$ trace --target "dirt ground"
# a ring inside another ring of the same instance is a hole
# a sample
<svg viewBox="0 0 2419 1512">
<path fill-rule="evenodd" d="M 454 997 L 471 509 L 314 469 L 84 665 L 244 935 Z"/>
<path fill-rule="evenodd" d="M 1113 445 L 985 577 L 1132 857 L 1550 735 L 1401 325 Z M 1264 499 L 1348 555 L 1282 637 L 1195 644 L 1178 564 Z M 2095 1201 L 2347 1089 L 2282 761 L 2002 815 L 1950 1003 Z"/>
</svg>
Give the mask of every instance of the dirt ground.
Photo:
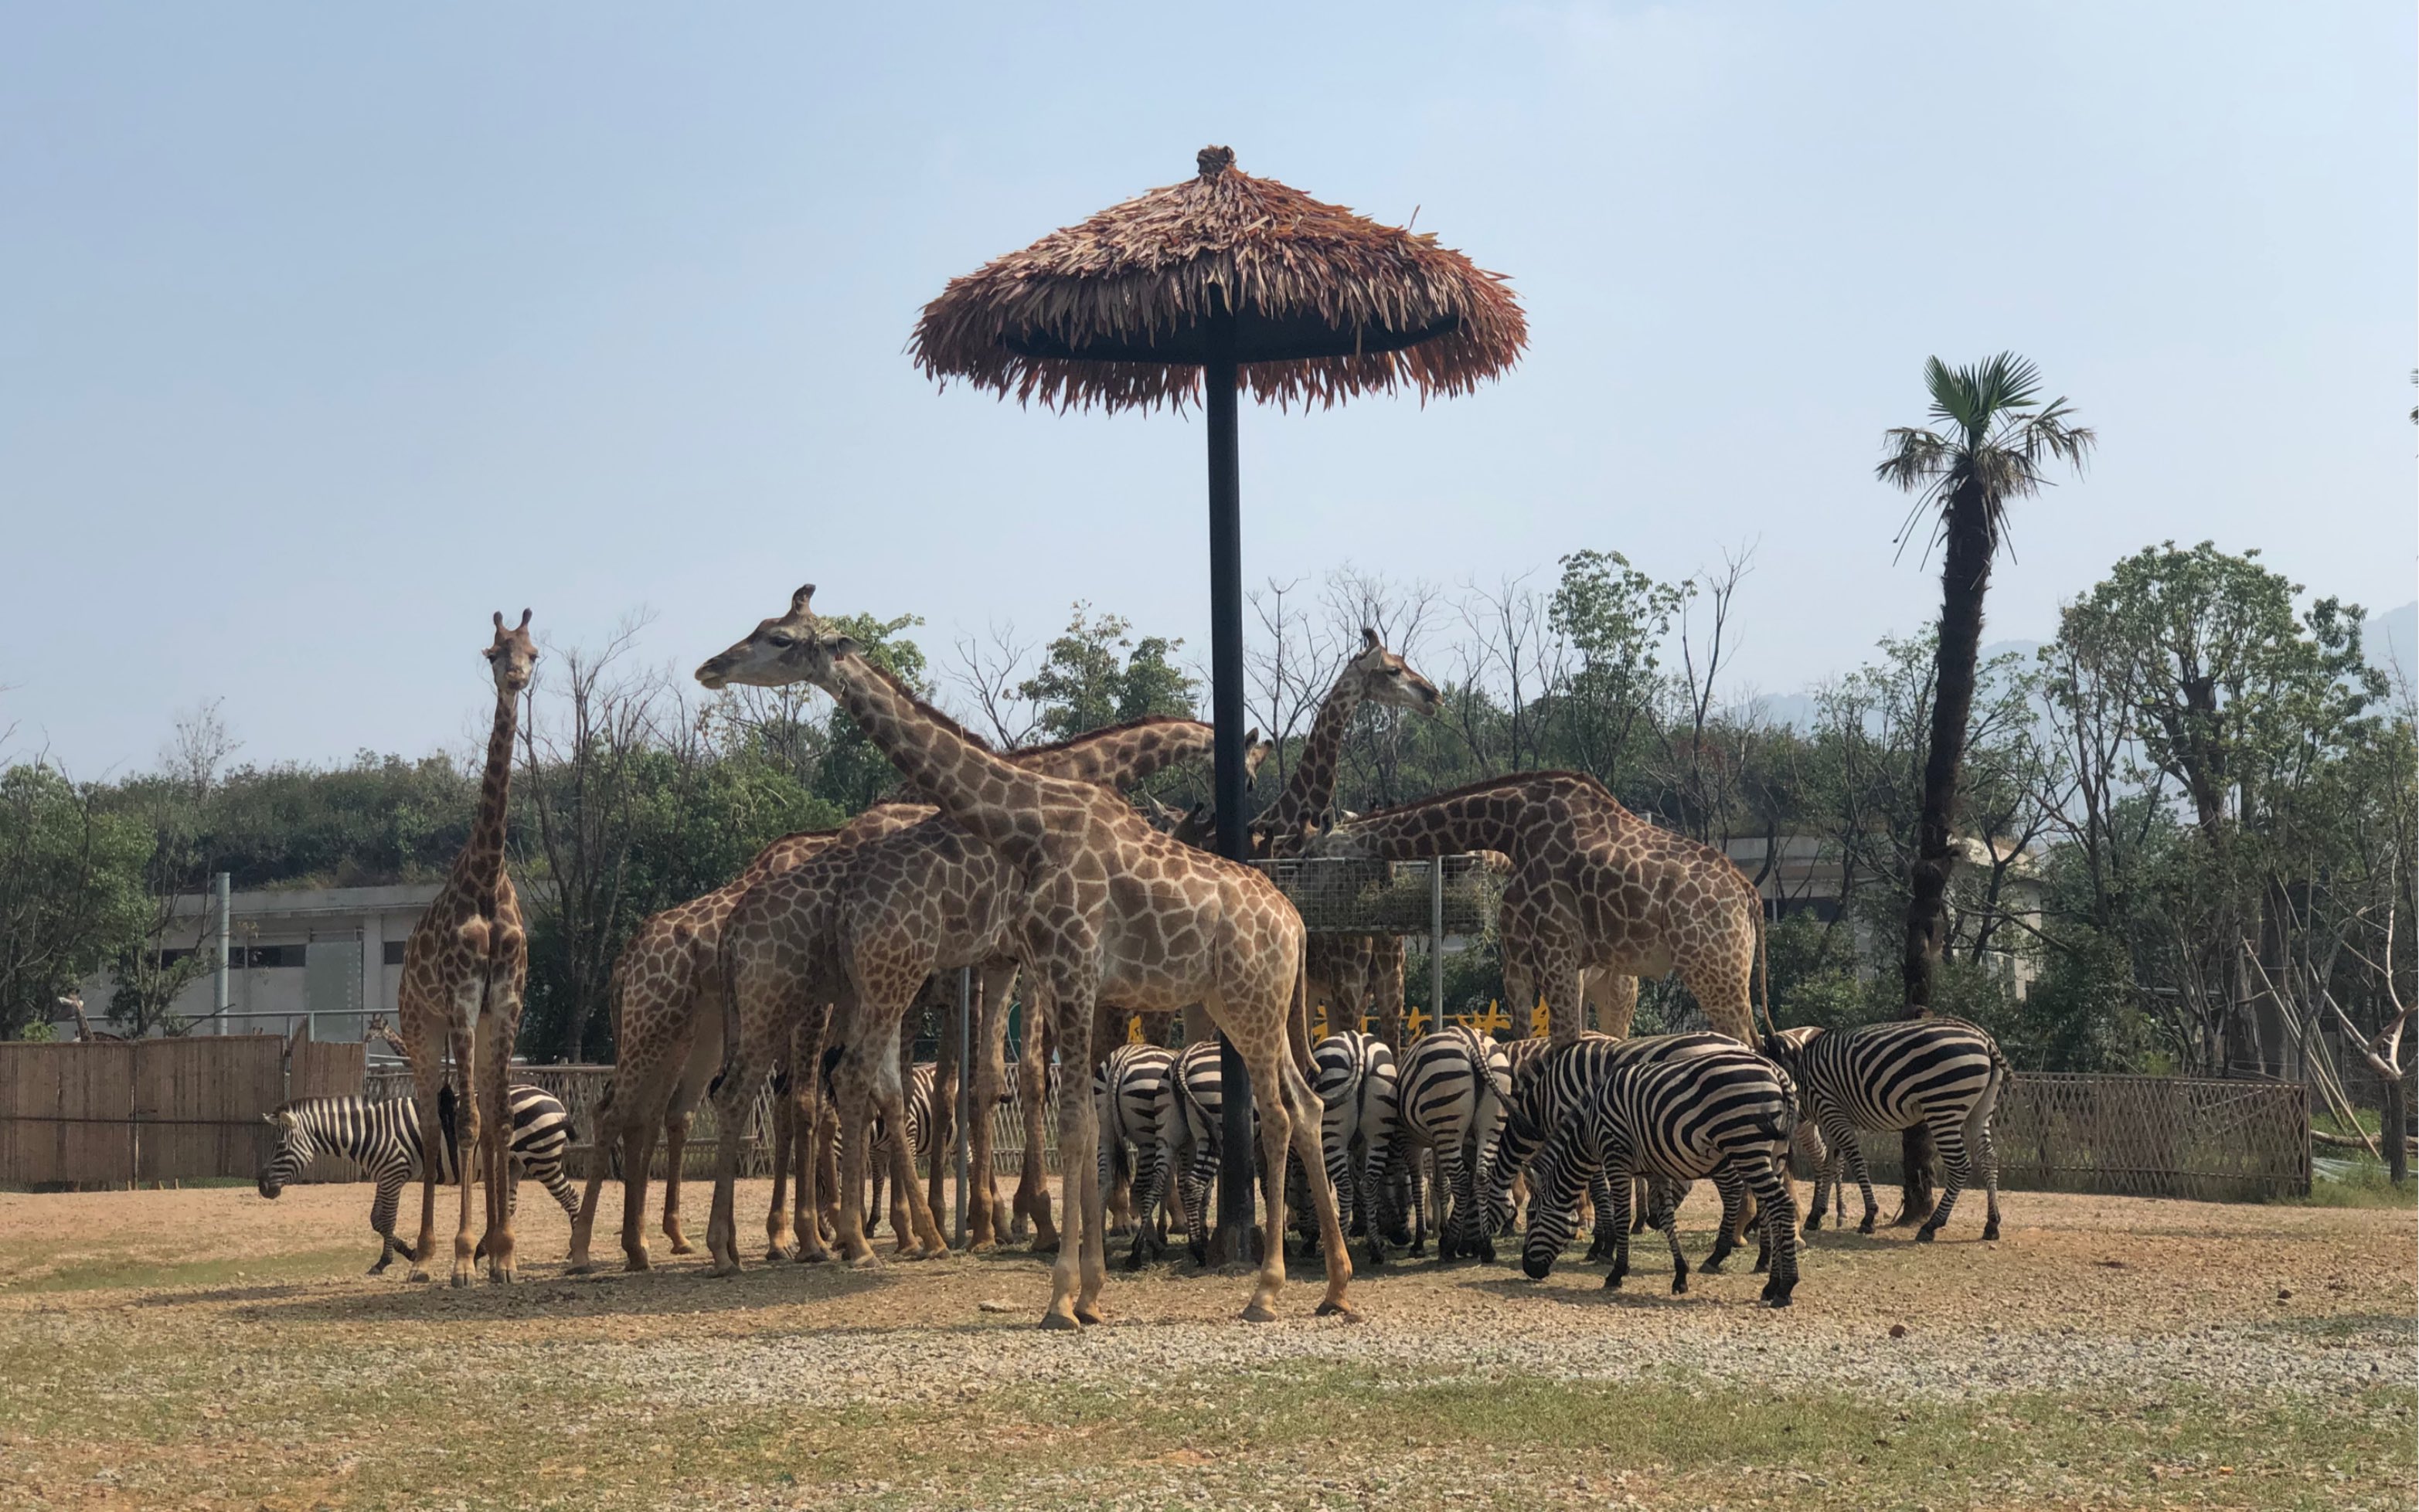
<svg viewBox="0 0 2419 1512">
<path fill-rule="evenodd" d="M 846 1269 L 759 1262 L 725 1280 L 656 1246 L 657 1272 L 565 1276 L 566 1223 L 538 1191 L 525 1192 L 521 1285 L 461 1290 L 368 1276 L 367 1185 L 296 1187 L 273 1204 L 244 1189 L 0 1196 L 0 1505 L 52 1507 L 1219 1505 L 2413 1505 L 2418 1271 L 2412 1213 L 2009 1194 L 2004 1239 L 1980 1243 L 1980 1202 L 1930 1247 L 1899 1233 L 1816 1236 L 1793 1309 L 1763 1310 L 1743 1261 L 1673 1297 L 1659 1241 L 1641 1245 L 1621 1291 L 1572 1251 L 1544 1284 L 1507 1265 L 1400 1263 L 1354 1281 L 1362 1322 L 1313 1320 L 1317 1270 L 1299 1266 L 1277 1324 L 1234 1321 L 1249 1280 L 1166 1264 L 1110 1280 L 1107 1325 L 1070 1337 L 1033 1329 L 1048 1292 L 1042 1260 L 1017 1253 Z M 743 1230 L 759 1255 L 764 1184 L 743 1184 Z M 611 1192 L 598 1226 L 600 1258 L 619 1263 Z M 1695 1206 L 1687 1243 L 1702 1258 L 1712 1217 Z"/>
</svg>

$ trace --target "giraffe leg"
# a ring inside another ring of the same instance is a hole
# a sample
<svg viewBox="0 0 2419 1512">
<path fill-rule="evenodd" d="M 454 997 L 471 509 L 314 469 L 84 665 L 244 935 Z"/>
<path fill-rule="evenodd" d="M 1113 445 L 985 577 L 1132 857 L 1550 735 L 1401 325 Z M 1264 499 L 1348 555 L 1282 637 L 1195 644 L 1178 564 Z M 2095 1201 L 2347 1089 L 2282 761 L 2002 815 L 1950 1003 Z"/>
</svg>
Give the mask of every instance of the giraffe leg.
<svg viewBox="0 0 2419 1512">
<path fill-rule="evenodd" d="M 475 1002 L 456 1012 L 449 1035 L 458 1090 L 455 1095 L 457 1168 L 459 1203 L 454 1263 L 449 1282 L 455 1287 L 467 1287 L 474 1280 L 477 1251 L 473 1238 L 471 1209 L 481 1164 L 477 1153 L 483 1130 L 476 1093 Z M 467 990 L 473 999 L 480 993 L 479 984 L 471 983 Z"/>
<path fill-rule="evenodd" d="M 435 1196 L 442 1162 L 435 1156 L 444 1138 L 439 1128 L 439 1092 L 447 1075 L 439 1054 L 443 1036 L 441 1026 L 424 1020 L 411 1063 L 414 1084 L 415 1114 L 424 1144 L 420 1229 L 410 1256 L 409 1280 L 426 1282 L 435 1246 Z"/>
<path fill-rule="evenodd" d="M 1040 1323 L 1046 1330 L 1080 1330 L 1091 1300 L 1081 1296 L 1081 1253 L 1085 1211 L 1085 1188 L 1092 1184 L 1098 1162 L 1098 1125 L 1090 1097 L 1070 1093 L 1058 1100 L 1059 1153 L 1065 1214 L 1071 1232 L 1055 1235 L 1057 1253 L 1052 1268 L 1052 1299 Z M 1088 996 L 1069 993 L 1062 983 L 1035 981 L 1028 995 L 1026 1053 L 1019 1092 L 1030 1109 L 1039 1109 L 1046 1088 L 1039 1057 L 1041 1016 L 1032 999 L 1041 998 L 1055 1013 L 1060 1044 L 1089 1043 L 1091 1005 Z M 1028 1168 L 1038 1161 L 1040 1140 L 1028 1134 Z M 1028 1130 L 1038 1122 L 1038 1115 L 1028 1111 Z"/>
<path fill-rule="evenodd" d="M 859 1041 L 846 1046 L 835 1069 L 833 1095 L 838 1107 L 840 1139 L 839 1222 L 836 1247 L 839 1260 L 853 1266 L 870 1265 L 877 1260 L 865 1233 L 863 1205 L 867 1197 L 867 1157 L 871 1140 L 869 1079 L 863 1060 L 868 1048 Z M 858 1031 L 853 1022 L 847 1032 L 854 1036 Z"/>
<path fill-rule="evenodd" d="M 1028 1002 L 1026 1033 L 1020 1070 L 1019 1095 L 1025 1137 L 1020 1183 L 1012 1207 L 1017 1220 L 1030 1222 L 1033 1235 L 1031 1250 L 1038 1255 L 1056 1252 L 1060 1238 L 1052 1215 L 1051 1199 L 1042 1162 L 1043 1128 L 1047 1099 L 1047 1032 Z M 1062 1145 L 1060 1159 L 1063 1172 L 1067 1156 Z"/>
<path fill-rule="evenodd" d="M 1548 1004 L 1549 1039 L 1558 1046 L 1573 1043 L 1580 1032 L 1584 1016 L 1584 1002 L 1581 991 L 1581 973 L 1576 952 L 1558 946 L 1537 948 L 1532 981 Z"/>
<path fill-rule="evenodd" d="M 737 1044 L 728 1046 L 725 1069 L 710 1094 L 716 1125 L 715 1188 L 707 1233 L 711 1275 L 734 1275 L 741 1268 L 736 1238 L 735 1192 L 741 1144 L 768 1066 L 776 1055 L 778 1017 L 770 1005 L 755 1000 L 750 988 L 756 985 L 743 964 L 740 985 L 743 994 Z"/>
<path fill-rule="evenodd" d="M 1619 1038 L 1628 1038 L 1632 1031 L 1641 985 L 1637 977 L 1597 968 L 1587 973 L 1583 991 L 1588 1006 L 1593 1010 L 1598 1031 Z"/>
<path fill-rule="evenodd" d="M 666 1151 L 667 1169 L 660 1228 L 667 1240 L 669 1254 L 685 1255 L 693 1253 L 695 1247 L 686 1235 L 682 1220 L 681 1198 L 686 1151 L 691 1116 L 686 1107 L 666 1119 L 663 1129 Z M 652 1138 L 644 1146 L 644 1160 L 640 1166 L 641 1183 L 634 1206 L 639 1227 L 643 1229 L 644 1208 L 644 1161 L 652 1161 Z"/>
<path fill-rule="evenodd" d="M 995 1113 L 1004 1078 L 1004 1053 L 1009 999 L 1015 978 L 1014 966 L 988 962 L 982 970 L 982 994 L 978 1039 L 981 1051 L 971 1059 L 972 1095 L 970 1099 L 968 1230 L 969 1248 L 979 1251 L 994 1248 L 1005 1239 L 1014 1217 L 998 1187 L 994 1156 Z"/>
<path fill-rule="evenodd" d="M 930 1150 L 922 1213 L 937 1225 L 936 1214 L 948 1207 L 948 1162 L 942 1157 L 956 1138 L 957 1088 L 966 1058 L 962 1045 L 956 998 L 956 972 L 940 972 L 935 980 L 947 984 L 946 1001 L 941 1007 L 931 1110 Z M 901 1034 L 901 1077 L 909 1075 L 913 1036 Z M 917 1153 L 909 1151 L 911 1164 Z"/>
<path fill-rule="evenodd" d="M 1319 1251 L 1326 1275 L 1327 1287 L 1317 1310 L 1318 1316 L 1340 1316 L 1351 1321 L 1359 1316 L 1348 1304 L 1348 1286 L 1353 1273 L 1336 1188 L 1321 1157 L 1321 1105 L 1316 1092 L 1307 1085 L 1290 1061 L 1283 1061 L 1276 1065 L 1287 1100 L 1292 1104 L 1291 1138 L 1317 1220 Z"/>
<path fill-rule="evenodd" d="M 1281 1038 L 1272 1050 L 1263 1043 L 1242 1049 L 1254 1090 L 1259 1143 L 1259 1170 L 1263 1206 L 1261 1263 L 1250 1299 L 1240 1316 L 1248 1321 L 1271 1321 L 1287 1275 L 1285 1249 L 1287 1156 L 1293 1144 L 1293 1120 L 1287 1107 L 1287 1084 L 1283 1075 L 1285 1046 Z M 1223 1018 L 1225 1004 L 1213 1002 L 1210 1011 Z M 1348 1257 L 1340 1260 L 1348 1269 Z"/>
<path fill-rule="evenodd" d="M 593 1223 L 609 1165 L 608 1152 L 620 1141 L 623 1118 L 618 1114 L 615 1083 L 609 1081 L 591 1111 L 594 1129 L 594 1143 L 580 1199 L 572 1217 L 570 1248 L 566 1263 L 566 1275 L 584 1275 L 593 1268 L 590 1256 Z"/>
<path fill-rule="evenodd" d="M 509 962 L 497 966 L 496 974 L 504 979 L 491 984 L 488 1015 L 483 1015 L 480 1030 L 484 1090 L 483 1132 L 486 1147 L 486 1194 L 489 1226 L 481 1242 L 492 1284 L 510 1284 L 517 1279 L 513 1175 L 510 1165 L 510 1141 L 513 1129 L 509 1099 L 510 1065 L 520 1015 L 517 972 Z"/>
<path fill-rule="evenodd" d="M 765 1223 L 768 1262 L 793 1260 L 797 1245 L 793 1229 L 791 1187 L 795 1144 L 803 1136 L 798 1114 L 800 1071 L 792 1053 L 782 1072 L 775 1077 L 775 1092 L 770 1111 L 772 1125 L 772 1188 Z"/>
<path fill-rule="evenodd" d="M 1751 924 L 1740 940 L 1718 939 L 1683 951 L 1676 964 L 1679 974 L 1714 1030 L 1749 1046 L 1756 1044 L 1752 1021 L 1751 992 L 1755 933 Z"/>
<path fill-rule="evenodd" d="M 623 1245 L 627 1271 L 639 1272 L 651 1269 L 651 1260 L 644 1229 L 646 1192 L 655 1134 L 652 1122 L 641 1116 L 626 1120 L 620 1132 L 623 1149 L 624 1182 Z M 679 1143 L 671 1143 L 673 1168 L 677 1168 Z"/>
</svg>

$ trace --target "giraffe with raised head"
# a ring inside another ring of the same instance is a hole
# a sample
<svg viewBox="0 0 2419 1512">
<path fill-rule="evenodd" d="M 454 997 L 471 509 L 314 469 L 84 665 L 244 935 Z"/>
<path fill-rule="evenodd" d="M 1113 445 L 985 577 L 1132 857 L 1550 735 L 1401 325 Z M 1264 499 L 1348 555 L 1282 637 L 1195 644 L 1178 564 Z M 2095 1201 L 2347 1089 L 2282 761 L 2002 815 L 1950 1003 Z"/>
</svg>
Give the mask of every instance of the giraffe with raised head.
<svg viewBox="0 0 2419 1512">
<path fill-rule="evenodd" d="M 1415 710 L 1433 717 L 1442 706 L 1441 692 L 1386 647 L 1375 628 L 1363 627 L 1363 647 L 1347 664 L 1322 702 L 1284 792 L 1249 827 L 1254 855 L 1261 858 L 1299 855 L 1304 839 L 1327 819 L 1333 800 L 1342 750 L 1359 707 L 1364 703 Z M 1366 1010 L 1377 1008 L 1377 1035 L 1391 1046 L 1402 1046 L 1402 945 L 1398 937 L 1316 934 L 1309 939 L 1308 958 L 1311 1001 L 1329 1003 L 1331 1031 L 1360 1031 Z"/>
<path fill-rule="evenodd" d="M 1516 1002 L 1547 1001 L 1552 1042 L 1569 1044 L 1581 1031 L 1583 973 L 1605 975 L 1598 1009 L 1617 1011 L 1625 1032 L 1637 990 L 1631 980 L 1623 1007 L 1620 978 L 1660 977 L 1675 969 L 1717 1031 L 1751 1044 L 1751 987 L 1764 952 L 1763 904 L 1754 885 L 1720 851 L 1631 815 L 1597 780 L 1570 772 L 1540 771 L 1505 776 L 1359 817 L 1310 840 L 1306 854 L 1383 860 L 1423 859 L 1479 850 L 1498 851 L 1511 862 L 1500 915 L 1507 996 Z"/>
<path fill-rule="evenodd" d="M 490 1280 L 509 1283 L 516 1275 L 508 1172 L 508 1070 L 522 1011 L 528 939 L 504 857 L 508 800 L 519 697 L 529 684 L 539 654 L 527 630 L 532 614 L 525 608 L 517 626 L 508 629 L 498 611 L 491 645 L 483 652 L 489 664 L 497 696 L 478 804 L 470 836 L 439 892 L 406 940 L 397 1014 L 412 1070 L 420 1127 L 439 1128 L 439 1093 L 449 1075 L 456 1080 L 461 1161 L 459 1214 L 451 1282 L 458 1288 L 473 1280 L 476 1257 L 485 1256 Z M 438 1162 L 427 1162 L 423 1174 L 421 1229 L 413 1251 L 412 1280 L 424 1280 L 434 1251 Z M 473 1184 L 486 1191 L 486 1230 L 475 1244 L 470 1234 Z"/>
<path fill-rule="evenodd" d="M 869 738 L 958 824 L 1018 872 L 1024 883 L 1011 931 L 1034 1007 L 1053 1014 L 1061 1046 L 1090 1046 L 1100 1004 L 1146 1013 L 1202 1004 L 1245 1061 L 1259 1094 L 1264 1213 L 1262 1263 L 1243 1317 L 1271 1320 L 1285 1279 L 1286 1153 L 1300 1154 L 1319 1223 L 1328 1277 L 1321 1313 L 1348 1313 L 1350 1267 L 1318 1143 L 1320 1107 L 1306 1079 L 1309 1048 L 1294 1031 L 1304 1022 L 1301 918 L 1271 882 L 1248 866 L 1179 846 L 1108 788 L 1030 772 L 971 742 L 864 659 L 857 645 L 812 615 L 810 586 L 795 592 L 789 608 L 698 668 L 703 685 L 815 683 L 839 700 Z M 1096 1178 L 1099 1131 L 1093 1102 L 1072 1088 L 1058 1103 L 1065 1226 L 1042 1326 L 1071 1329 L 1098 1321 L 1105 1275 L 1103 1199 Z M 736 1266 L 733 1216 L 718 1192 L 708 1241 L 724 1268 Z"/>
<path fill-rule="evenodd" d="M 884 837 L 825 854 L 789 873 L 761 880 L 736 906 L 726 926 L 726 1045 L 778 1043 L 804 1009 L 828 1001 L 840 1006 L 832 1018 L 830 1044 L 815 1060 L 831 1078 L 840 1123 L 839 1254 L 854 1264 L 872 1260 L 861 1211 L 865 1159 L 875 1116 L 896 1128 L 904 1118 L 903 1089 L 899 1080 L 899 1031 L 908 1007 L 935 974 L 975 966 L 985 969 L 985 1050 L 1004 1028 L 1005 980 L 1018 881 L 1002 857 L 944 814 Z M 1156 715 L 1055 743 L 1008 754 L 1007 763 L 1023 770 L 1106 786 L 1144 779 L 1166 766 L 1210 750 L 1211 727 L 1196 721 Z M 894 1201 L 910 1223 L 901 1232 L 901 1256 L 923 1259 L 945 1251 L 930 1193 L 916 1186 L 910 1150 L 895 1140 L 888 1148 Z M 978 1123 L 969 1197 L 972 1241 L 993 1242 L 996 1225 L 988 1127 Z M 978 1103 L 998 1095 L 992 1057 L 986 1052 L 972 1089 Z M 736 1144 L 718 1149 L 716 1194 L 736 1178 Z M 748 1057 L 725 1089 L 751 1087 L 763 1061 Z M 824 1245 L 800 1227 L 797 1254 L 823 1259 Z"/>
<path fill-rule="evenodd" d="M 788 833 L 766 846 L 739 876 L 720 888 L 652 915 L 639 925 L 616 959 L 610 984 L 615 1061 L 611 1079 L 593 1110 L 595 1150 L 580 1206 L 573 1223 L 569 1262 L 573 1274 L 590 1269 L 593 1228 L 606 1169 L 603 1152 L 621 1149 L 624 1180 L 623 1245 L 628 1270 L 646 1270 L 652 1261 L 643 1231 L 645 1198 L 657 1125 L 664 1130 L 668 1159 L 661 1228 L 674 1255 L 692 1252 L 679 1215 L 682 1169 L 690 1114 L 722 1059 L 717 958 L 722 930 L 732 909 L 756 881 L 789 871 L 831 846 L 879 836 L 932 816 L 930 805 L 884 802 L 835 829 Z"/>
</svg>

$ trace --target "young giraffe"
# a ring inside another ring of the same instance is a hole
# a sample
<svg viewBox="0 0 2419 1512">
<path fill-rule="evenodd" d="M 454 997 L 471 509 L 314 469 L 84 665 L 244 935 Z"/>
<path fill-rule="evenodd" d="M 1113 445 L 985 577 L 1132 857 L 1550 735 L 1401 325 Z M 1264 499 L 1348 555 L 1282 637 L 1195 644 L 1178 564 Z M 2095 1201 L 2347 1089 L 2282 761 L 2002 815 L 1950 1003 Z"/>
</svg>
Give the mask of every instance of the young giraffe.
<svg viewBox="0 0 2419 1512">
<path fill-rule="evenodd" d="M 840 1125 L 839 1253 L 853 1264 L 872 1259 L 860 1212 L 873 1098 L 887 1127 L 904 1126 L 903 1090 L 898 1079 L 899 1027 L 909 1005 L 935 973 L 999 962 L 1007 954 L 1018 884 L 1003 859 L 945 816 L 822 858 L 750 889 L 727 924 L 726 1046 L 771 1045 L 807 1005 L 835 1002 L 831 1046 L 816 1060 L 832 1076 Z M 1020 770 L 1106 786 L 1141 779 L 1210 748 L 1211 728 L 1196 721 L 1153 716 L 1008 757 Z M 910 1219 L 916 1242 L 900 1247 L 905 1258 L 924 1258 L 946 1251 L 928 1194 L 916 1185 L 908 1147 L 892 1140 L 893 1199 Z M 986 1239 L 994 1218 L 991 1186 L 970 1183 L 970 1208 Z M 763 1060 L 738 1060 L 726 1083 L 726 1095 L 753 1085 Z M 717 1199 L 736 1175 L 736 1143 L 727 1141 L 717 1153 Z M 824 1245 L 800 1232 L 800 1257 L 824 1259 Z M 977 1075 L 977 1096 L 996 1095 L 988 1077 Z M 972 1164 L 988 1176 L 989 1139 Z M 986 1007 L 1006 995 L 986 991 Z"/>
<path fill-rule="evenodd" d="M 1334 794 L 1342 749 L 1357 710 L 1363 701 L 1435 715 L 1443 705 L 1441 691 L 1385 647 L 1376 629 L 1363 627 L 1364 648 L 1347 663 L 1320 707 L 1284 791 L 1249 827 L 1254 856 L 1263 858 L 1299 855 L 1304 839 L 1327 817 Z M 1403 949 L 1399 938 L 1322 934 L 1310 937 L 1308 957 L 1311 1000 L 1329 1004 L 1331 1031 L 1360 1031 L 1374 977 L 1382 984 L 1389 971 L 1398 988 Z M 1395 1047 L 1403 1045 L 1400 991 L 1380 994 L 1379 1037 Z"/>
<path fill-rule="evenodd" d="M 872 838 L 920 821 L 937 812 L 927 804 L 884 803 L 869 809 L 839 829 L 788 833 L 767 846 L 736 878 L 712 892 L 653 915 L 641 924 L 616 961 L 610 984 L 615 1052 L 612 1079 L 593 1109 L 595 1149 L 623 1151 L 623 1243 L 627 1270 L 644 1271 L 652 1264 L 643 1231 L 645 1195 L 658 1123 L 669 1149 L 662 1229 L 675 1256 L 692 1251 L 680 1221 L 681 1169 L 691 1111 L 721 1060 L 717 957 L 722 930 L 732 909 L 756 881 L 789 871 L 829 847 Z M 574 1275 L 591 1269 L 591 1239 L 607 1162 L 593 1159 L 580 1208 L 573 1223 L 569 1262 Z"/>
<path fill-rule="evenodd" d="M 1592 969 L 1624 977 L 1660 976 L 1675 968 L 1717 1031 L 1748 1044 L 1752 1033 L 1750 988 L 1764 950 L 1762 900 L 1749 879 L 1719 851 L 1637 818 L 1594 778 L 1545 771 L 1506 776 L 1364 816 L 1312 840 L 1305 849 L 1315 855 L 1406 861 L 1483 849 L 1502 852 L 1512 862 L 1500 913 L 1507 993 L 1522 1003 L 1545 998 L 1551 1037 L 1558 1046 L 1577 1039 L 1582 1022 L 1581 973 Z M 1620 982 L 1606 982 L 1599 1007 L 1620 1002 Z M 1635 981 L 1628 983 L 1627 1006 L 1635 1008 Z"/>
<path fill-rule="evenodd" d="M 794 594 L 789 610 L 698 668 L 703 685 L 816 683 L 840 701 L 873 742 L 964 829 L 1022 872 L 1026 886 L 1016 921 L 1017 953 L 1029 973 L 1031 1001 L 1054 1013 L 1061 1046 L 1090 1046 L 1100 1002 L 1132 1011 L 1173 1011 L 1199 1001 L 1242 1056 L 1259 1092 L 1264 1217 L 1262 1267 L 1243 1317 L 1268 1321 L 1284 1282 L 1285 1153 L 1299 1153 L 1318 1215 L 1328 1279 L 1320 1313 L 1348 1313 L 1349 1263 L 1318 1143 L 1319 1105 L 1305 1077 L 1309 1048 L 1287 1031 L 1305 1022 L 1300 917 L 1274 886 L 1252 868 L 1179 846 L 1107 788 L 1033 774 L 973 744 L 867 663 L 855 644 L 811 615 L 811 585 Z M 1071 1089 L 1060 1100 L 1060 1149 L 1066 1224 L 1042 1326 L 1071 1330 L 1098 1320 L 1105 1274 L 1103 1204 L 1096 1177 L 1099 1134 L 1093 1101 Z M 708 1241 L 726 1268 L 736 1264 L 732 1212 L 718 1195 Z"/>
<path fill-rule="evenodd" d="M 460 1123 L 460 1205 L 451 1284 L 470 1285 L 478 1255 L 486 1257 L 490 1280 L 509 1283 L 516 1275 L 511 1214 L 507 1202 L 508 1071 L 523 1005 L 528 938 L 504 861 L 508 797 L 519 695 L 528 687 L 538 654 L 527 629 L 532 614 L 525 608 L 518 626 L 506 630 L 501 611 L 494 616 L 493 643 L 485 650 L 496 689 L 495 709 L 474 824 L 442 887 L 406 941 L 397 1013 L 413 1076 L 421 1128 L 439 1128 L 439 1094 L 449 1074 L 443 1058 L 450 1046 Z M 435 1244 L 435 1198 L 439 1162 L 424 1162 L 421 1228 L 413 1252 L 411 1280 L 425 1280 Z M 470 1231 L 473 1184 L 486 1190 L 486 1230 L 474 1245 Z"/>
</svg>

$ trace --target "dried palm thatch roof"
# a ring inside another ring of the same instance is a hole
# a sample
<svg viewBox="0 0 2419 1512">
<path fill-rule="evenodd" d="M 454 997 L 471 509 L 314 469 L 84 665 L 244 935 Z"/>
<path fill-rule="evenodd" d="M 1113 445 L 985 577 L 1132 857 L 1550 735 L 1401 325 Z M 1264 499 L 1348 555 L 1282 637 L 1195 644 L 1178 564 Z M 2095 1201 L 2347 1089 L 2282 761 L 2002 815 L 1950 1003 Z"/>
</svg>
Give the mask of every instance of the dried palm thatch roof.
<svg viewBox="0 0 2419 1512">
<path fill-rule="evenodd" d="M 917 365 L 944 383 L 954 375 L 996 392 L 1058 408 L 1182 406 L 1197 390 L 1199 365 L 1226 350 L 1241 364 L 1242 381 L 1258 399 L 1329 405 L 1353 394 L 1410 384 L 1425 395 L 1460 393 L 1511 366 L 1526 344 L 1526 321 L 1505 280 L 1424 235 L 1384 225 L 1234 167 L 1231 149 L 1211 146 L 1199 153 L 1197 176 L 1122 203 L 952 281 L 922 313 L 910 347 Z"/>
</svg>

